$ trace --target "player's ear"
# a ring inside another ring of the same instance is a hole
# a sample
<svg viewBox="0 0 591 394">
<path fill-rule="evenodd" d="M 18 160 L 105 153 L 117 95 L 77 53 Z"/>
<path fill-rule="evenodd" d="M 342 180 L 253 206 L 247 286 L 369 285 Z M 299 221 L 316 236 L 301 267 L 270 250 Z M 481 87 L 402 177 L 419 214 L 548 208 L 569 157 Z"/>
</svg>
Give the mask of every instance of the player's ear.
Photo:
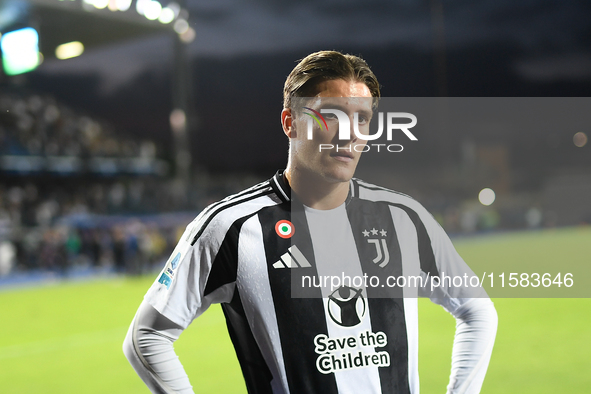
<svg viewBox="0 0 591 394">
<path fill-rule="evenodd" d="M 286 136 L 291 139 L 296 137 L 296 134 L 294 120 L 292 116 L 292 110 L 289 108 L 284 108 L 281 113 L 281 121 L 283 130 Z"/>
</svg>

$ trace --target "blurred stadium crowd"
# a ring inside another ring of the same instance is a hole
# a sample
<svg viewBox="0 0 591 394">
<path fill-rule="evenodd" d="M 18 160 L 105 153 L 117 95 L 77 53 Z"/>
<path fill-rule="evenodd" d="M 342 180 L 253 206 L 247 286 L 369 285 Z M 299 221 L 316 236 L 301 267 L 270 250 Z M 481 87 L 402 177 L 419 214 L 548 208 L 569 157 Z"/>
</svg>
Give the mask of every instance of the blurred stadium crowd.
<svg viewBox="0 0 591 394">
<path fill-rule="evenodd" d="M 156 145 L 149 140 L 137 141 L 117 135 L 117 131 L 104 122 L 100 122 L 88 116 L 79 114 L 71 109 L 56 102 L 53 97 L 33 94 L 24 97 L 21 93 L 13 94 L 2 92 L 0 96 L 0 155 L 26 155 L 59 156 L 83 158 L 88 157 L 109 157 L 128 158 L 139 157 L 154 158 L 156 154 Z"/>
<path fill-rule="evenodd" d="M 12 94 L 1 92 L 0 97 L 0 276 L 19 271 L 42 270 L 64 275 L 77 267 L 92 267 L 137 274 L 150 270 L 169 255 L 185 227 L 204 206 L 255 180 L 237 176 L 222 182 L 206 178 L 199 180 L 199 188 L 189 191 L 177 180 L 168 174 L 168 165 L 152 140 L 136 141 L 102 121 L 78 112 L 59 103 L 51 96 Z"/>
</svg>

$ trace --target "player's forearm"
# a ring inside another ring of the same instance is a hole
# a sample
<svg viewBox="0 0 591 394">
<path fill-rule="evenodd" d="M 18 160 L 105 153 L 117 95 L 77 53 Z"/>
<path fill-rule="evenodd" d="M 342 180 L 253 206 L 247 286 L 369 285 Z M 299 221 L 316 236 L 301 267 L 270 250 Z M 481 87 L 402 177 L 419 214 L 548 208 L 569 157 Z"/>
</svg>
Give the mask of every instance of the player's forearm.
<svg viewBox="0 0 591 394">
<path fill-rule="evenodd" d="M 447 394 L 475 394 L 480 392 L 486 373 L 492 352 L 498 324 L 497 314 L 493 304 L 489 299 L 473 299 L 453 314 L 457 318 L 456 332 L 452 354 L 452 369 Z"/>
<path fill-rule="evenodd" d="M 124 353 L 132 366 L 152 393 L 164 394 L 175 393 L 188 394 L 193 393 L 189 380 L 173 348 L 173 343 L 178 337 L 182 329 L 161 315 L 144 301 L 140 307 L 128 332 L 123 345 Z"/>
</svg>

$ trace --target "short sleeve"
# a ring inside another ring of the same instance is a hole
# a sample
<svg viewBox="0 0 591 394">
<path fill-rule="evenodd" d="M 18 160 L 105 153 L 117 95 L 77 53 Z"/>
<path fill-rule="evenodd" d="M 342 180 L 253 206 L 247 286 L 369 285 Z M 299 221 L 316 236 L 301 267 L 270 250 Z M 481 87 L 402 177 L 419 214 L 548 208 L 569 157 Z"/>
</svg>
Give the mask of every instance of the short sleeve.
<svg viewBox="0 0 591 394">
<path fill-rule="evenodd" d="M 175 323 L 185 328 L 196 318 L 202 314 L 213 303 L 229 302 L 233 294 L 235 283 L 228 283 L 206 294 L 205 290 L 212 271 L 212 268 L 229 227 L 224 225 L 220 220 L 205 220 L 204 215 L 200 215 L 188 226 L 162 270 L 146 294 L 145 300 L 163 315 Z M 216 264 L 224 264 L 218 258 Z"/>
<path fill-rule="evenodd" d="M 430 298 L 433 302 L 441 305 L 452 314 L 462 305 L 474 298 L 488 298 L 486 291 L 481 287 L 479 279 L 474 273 L 469 266 L 457 252 L 450 238 L 442 227 L 424 207 L 420 206 L 418 213 L 427 233 L 433 255 L 432 256 L 435 268 L 435 274 L 430 276 L 419 294 Z"/>
</svg>

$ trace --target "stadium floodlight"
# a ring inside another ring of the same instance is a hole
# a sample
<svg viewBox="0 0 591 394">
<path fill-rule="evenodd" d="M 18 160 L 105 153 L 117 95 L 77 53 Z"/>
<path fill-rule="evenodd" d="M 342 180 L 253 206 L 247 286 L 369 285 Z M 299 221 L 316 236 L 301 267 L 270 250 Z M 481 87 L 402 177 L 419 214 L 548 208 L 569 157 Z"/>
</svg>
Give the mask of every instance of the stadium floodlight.
<svg viewBox="0 0 591 394">
<path fill-rule="evenodd" d="M 177 18 L 181 10 L 180 6 L 179 4 L 175 2 L 171 2 L 165 7 L 173 11 L 174 15 L 174 18 Z"/>
<path fill-rule="evenodd" d="M 481 204 L 487 206 L 491 205 L 495 200 L 496 196 L 495 197 L 495 193 L 492 189 L 488 188 L 483 188 L 480 192 L 478 197 Z"/>
<path fill-rule="evenodd" d="M 30 27 L 12 31 L 4 34 L 0 40 L 0 45 L 2 52 L 2 61 L 4 70 L 7 75 L 15 75 L 24 73 L 34 70 L 39 64 L 39 50 L 38 46 L 39 38 L 37 31 Z"/>
<path fill-rule="evenodd" d="M 65 43 L 58 46 L 55 51 L 56 58 L 63 60 L 79 56 L 84 52 L 84 45 L 78 41 L 73 42 Z"/>
<path fill-rule="evenodd" d="M 173 21 L 175 17 L 175 13 L 174 12 L 171 8 L 167 7 L 163 8 L 158 19 L 159 22 L 163 24 L 167 24 Z"/>
<path fill-rule="evenodd" d="M 189 29 L 189 25 L 187 21 L 184 19 L 178 19 L 174 24 L 174 29 L 176 33 L 180 35 L 184 33 Z"/>
<path fill-rule="evenodd" d="M 179 35 L 180 38 L 182 42 L 187 43 L 187 44 L 193 42 L 196 36 L 196 33 L 194 29 L 190 27 L 186 30 L 186 31 Z"/>
<path fill-rule="evenodd" d="M 99 9 L 103 9 L 107 7 L 109 3 L 109 0 L 93 0 L 93 2 L 92 3 L 95 8 Z"/>
<path fill-rule="evenodd" d="M 587 144 L 588 140 L 587 135 L 583 132 L 577 132 L 573 137 L 573 141 L 576 147 L 583 147 Z"/>
<path fill-rule="evenodd" d="M 150 0 L 137 0 L 136 5 L 136 10 L 138 13 L 139 14 L 143 16 L 144 15 L 146 6 L 152 1 Z"/>
<path fill-rule="evenodd" d="M 120 11 L 126 11 L 130 8 L 132 1 L 133 0 L 115 0 L 116 6 L 116 8 Z"/>
<path fill-rule="evenodd" d="M 162 10 L 162 5 L 157 1 L 149 1 L 151 2 L 147 3 L 144 9 L 144 16 L 149 20 L 155 20 L 159 18 Z"/>
</svg>

